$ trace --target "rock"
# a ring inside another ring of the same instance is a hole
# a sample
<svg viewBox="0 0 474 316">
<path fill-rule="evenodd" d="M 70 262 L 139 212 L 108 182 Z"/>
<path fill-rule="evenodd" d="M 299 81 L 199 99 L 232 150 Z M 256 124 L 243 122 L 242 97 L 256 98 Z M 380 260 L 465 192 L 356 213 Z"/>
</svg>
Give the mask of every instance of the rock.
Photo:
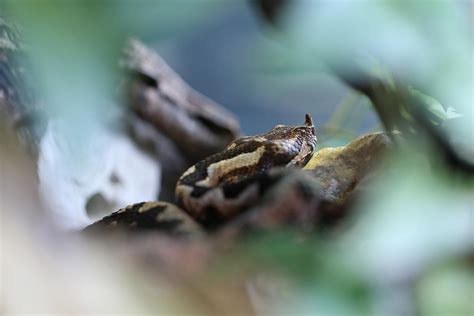
<svg viewBox="0 0 474 316">
<path fill-rule="evenodd" d="M 174 202 L 175 198 L 175 190 L 176 184 L 179 178 L 183 173 L 193 162 L 188 160 L 171 140 L 152 126 L 152 125 L 131 113 L 128 115 L 129 127 L 129 134 L 137 145 L 143 150 L 157 159 L 162 167 L 161 170 L 161 184 L 159 197 L 159 201 Z"/>
<path fill-rule="evenodd" d="M 65 130 L 64 122 L 56 121 L 51 121 L 38 147 L 38 167 L 39 189 L 43 201 L 47 209 L 51 212 L 53 220 L 61 227 L 65 229 L 80 229 L 119 208 L 138 201 L 155 200 L 160 188 L 160 166 L 156 161 L 138 149 L 128 137 L 102 127 L 97 127 L 92 137 L 70 137 Z"/>
<path fill-rule="evenodd" d="M 137 40 L 130 40 L 124 50 L 124 57 L 121 62 L 122 68 L 133 75 L 126 85 L 130 107 L 140 118 L 149 123 L 173 142 L 183 153 L 185 157 L 194 163 L 222 150 L 239 135 L 240 131 L 239 123 L 232 113 L 220 105 L 191 88 L 177 73 L 173 71 L 159 55 Z"/>
<path fill-rule="evenodd" d="M 334 148 L 324 148 L 316 152 L 304 169 L 310 171 L 320 184 L 321 196 L 325 201 L 332 203 L 343 204 L 346 200 L 348 196 L 356 187 L 379 162 L 382 153 L 391 146 L 392 142 L 386 134 L 380 133 L 373 133 L 356 138 L 346 146 Z"/>
</svg>

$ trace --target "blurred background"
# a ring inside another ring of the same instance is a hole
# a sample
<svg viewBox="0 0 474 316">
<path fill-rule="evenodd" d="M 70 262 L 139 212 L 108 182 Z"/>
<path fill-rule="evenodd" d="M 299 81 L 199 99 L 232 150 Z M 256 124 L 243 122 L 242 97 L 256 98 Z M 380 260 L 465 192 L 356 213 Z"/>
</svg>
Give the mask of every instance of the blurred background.
<svg viewBox="0 0 474 316">
<path fill-rule="evenodd" d="M 239 117 L 244 134 L 253 135 L 270 129 L 277 124 L 301 124 L 305 113 L 312 113 L 317 126 L 325 125 L 341 104 L 350 102 L 352 106 L 341 115 L 346 121 L 335 123 L 340 130 L 342 139 L 332 138 L 332 145 L 344 143 L 355 135 L 377 128 L 378 122 L 367 100 L 350 93 L 349 89 L 338 80 L 324 72 L 314 70 L 315 64 L 306 69 L 299 69 L 288 64 L 288 56 L 281 52 L 288 48 L 287 53 L 292 53 L 292 48 L 283 44 L 281 31 L 268 26 L 251 3 L 243 1 L 217 2 L 210 5 L 215 12 L 206 16 L 205 21 L 192 26 L 190 31 L 172 32 L 163 39 L 150 38 L 148 43 L 159 52 L 182 77 L 194 88 L 232 110 Z"/>
<path fill-rule="evenodd" d="M 117 66 L 125 39 L 135 36 L 153 49 L 193 88 L 235 113 L 244 135 L 263 133 L 278 124 L 302 125 L 305 112 L 313 115 L 321 148 L 345 145 L 359 135 L 384 130 L 383 119 L 367 96 L 346 84 L 349 78 L 358 77 L 355 64 L 393 88 L 402 86 L 421 93 L 430 112 L 440 117 L 452 151 L 472 165 L 474 153 L 474 52 L 473 35 L 474 9 L 471 1 L 252 1 L 210 0 L 82 2 L 1 0 L 0 17 L 19 26 L 26 53 L 16 60 L 26 69 L 27 100 L 20 101 L 20 113 L 43 109 L 27 126 L 30 145 L 20 144 L 18 130 L 8 111 L 2 112 L 0 154 L 1 275 L 0 312 L 8 316 L 23 313 L 78 313 L 173 314 L 344 315 L 474 315 L 474 199 L 472 174 L 443 164 L 436 144 L 427 135 L 404 133 L 408 143 L 402 146 L 352 209 L 350 219 L 332 232 L 312 236 L 306 244 L 294 240 L 289 232 L 255 237 L 208 264 L 207 246 L 142 242 L 107 245 L 82 238 L 76 231 L 102 215 L 130 203 L 156 199 L 162 178 L 160 161 L 137 150 L 123 134 L 124 101 L 117 92 L 122 75 Z M 134 260 L 128 249 L 138 244 L 165 249 L 164 253 L 189 253 L 194 256 L 176 259 L 176 267 L 187 261 L 198 261 L 197 273 L 184 277 L 169 276 L 158 267 L 152 275 Z M 116 170 L 127 180 L 120 190 L 104 182 Z M 6 53 L 2 57 L 0 87 L 10 83 L 4 69 L 14 64 Z M 96 196 L 106 197 L 96 207 L 103 211 L 92 215 L 87 204 Z M 280 10 L 269 18 L 262 14 L 263 3 L 271 3 Z M 423 126 L 409 112 L 408 119 L 418 132 Z M 4 40 L 1 48 L 10 53 L 11 43 Z"/>
<path fill-rule="evenodd" d="M 206 22 L 193 29 L 192 34 L 183 34 L 169 39 L 163 42 L 153 40 L 152 44 L 193 87 L 230 108 L 241 118 L 243 132 L 250 135 L 260 133 L 269 129 L 279 122 L 287 124 L 301 124 L 304 113 L 313 113 L 318 125 L 325 123 L 350 90 L 331 76 L 314 72 L 301 73 L 297 71 L 292 73 L 286 73 L 270 67 L 268 57 L 277 59 L 264 50 L 273 44 L 278 46 L 278 35 L 265 31 L 266 26 L 252 7 L 244 2 L 237 2 L 221 9 L 220 13 L 208 18 Z M 370 109 L 362 109 L 360 126 L 350 126 L 359 132 L 374 126 L 377 122 Z"/>
</svg>

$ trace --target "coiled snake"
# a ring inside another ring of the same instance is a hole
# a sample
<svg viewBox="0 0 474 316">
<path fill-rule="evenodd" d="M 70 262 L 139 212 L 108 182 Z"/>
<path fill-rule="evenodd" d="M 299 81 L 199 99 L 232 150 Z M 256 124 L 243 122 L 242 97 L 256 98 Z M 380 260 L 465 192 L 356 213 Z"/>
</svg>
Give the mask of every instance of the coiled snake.
<svg viewBox="0 0 474 316">
<path fill-rule="evenodd" d="M 202 225 L 205 229 L 212 230 L 236 217 L 252 207 L 268 189 L 273 185 L 274 179 L 271 172 L 284 168 L 301 168 L 309 161 L 316 147 L 317 139 L 314 125 L 310 115 L 306 114 L 304 126 L 292 126 L 278 125 L 268 132 L 260 135 L 239 138 L 233 141 L 221 152 L 208 157 L 192 166 L 182 174 L 176 186 L 176 202 L 184 211 L 172 204 L 163 202 L 152 202 L 135 204 L 120 210 L 87 227 L 86 230 L 94 230 L 106 227 L 125 227 L 129 229 L 151 229 L 174 234 L 185 234 L 190 230 Z M 190 219 L 185 213 L 195 220 Z M 195 225 L 194 220 L 199 223 Z"/>
</svg>

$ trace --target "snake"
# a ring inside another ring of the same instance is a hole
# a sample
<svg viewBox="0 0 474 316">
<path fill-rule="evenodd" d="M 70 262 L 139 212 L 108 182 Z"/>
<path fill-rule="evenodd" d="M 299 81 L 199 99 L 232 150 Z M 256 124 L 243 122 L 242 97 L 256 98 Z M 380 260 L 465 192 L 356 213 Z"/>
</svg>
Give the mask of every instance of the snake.
<svg viewBox="0 0 474 316">
<path fill-rule="evenodd" d="M 309 161 L 316 147 L 317 139 L 312 117 L 308 113 L 302 126 L 277 125 L 267 133 L 235 139 L 239 132 L 238 123 L 231 113 L 192 89 L 158 56 L 138 41 L 132 40 L 127 46 L 121 66 L 131 75 L 125 85 L 130 97 L 131 108 L 138 117 L 148 120 L 151 125 L 169 139 L 185 157 L 198 160 L 179 177 L 175 188 L 176 204 L 162 201 L 142 202 L 127 206 L 89 225 L 85 230 L 96 230 L 122 228 L 129 230 L 155 230 L 169 234 L 182 235 L 201 230 L 213 230 L 231 221 L 254 206 L 272 186 L 276 184 L 283 176 L 274 174 L 276 169 L 301 168 Z M 21 93 L 21 72 L 14 62 L 20 47 L 15 29 L 0 18 L 0 109 L 16 120 L 25 116 L 24 106 L 32 107 L 34 102 Z"/>
<path fill-rule="evenodd" d="M 128 206 L 119 210 L 88 226 L 85 230 L 92 231 L 107 229 L 124 228 L 128 230 L 154 230 L 175 235 L 189 235 L 189 232 L 204 231 L 212 231 L 230 222 L 244 213 L 258 202 L 265 193 L 281 178 L 278 171 L 289 169 L 299 169 L 305 166 L 311 158 L 317 146 L 317 139 L 315 127 L 311 116 L 306 113 L 304 125 L 298 126 L 277 125 L 268 132 L 258 135 L 241 137 L 229 143 L 225 149 L 198 162 L 187 169 L 178 180 L 175 191 L 176 199 L 176 204 L 158 201 L 152 202 L 143 202 Z"/>
</svg>

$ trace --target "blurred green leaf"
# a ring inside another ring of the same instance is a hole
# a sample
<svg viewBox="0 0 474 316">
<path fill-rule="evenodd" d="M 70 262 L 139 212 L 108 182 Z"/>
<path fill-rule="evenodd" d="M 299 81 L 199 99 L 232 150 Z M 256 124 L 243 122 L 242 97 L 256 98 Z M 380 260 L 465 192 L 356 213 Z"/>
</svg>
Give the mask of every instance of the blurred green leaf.
<svg viewBox="0 0 474 316">
<path fill-rule="evenodd" d="M 416 296 L 419 306 L 420 315 L 458 316 L 470 315 L 474 310 L 474 294 L 473 290 L 474 278 L 474 273 L 467 263 L 457 260 L 453 262 L 449 261 L 439 266 L 437 265 L 425 271 L 416 288 Z"/>
<path fill-rule="evenodd" d="M 461 114 L 457 113 L 455 109 L 451 107 L 444 107 L 435 99 L 413 88 L 409 88 L 409 91 L 412 95 L 420 100 L 422 104 L 426 105 L 427 109 L 433 114 L 441 121 L 455 118 L 463 116 Z"/>
</svg>

